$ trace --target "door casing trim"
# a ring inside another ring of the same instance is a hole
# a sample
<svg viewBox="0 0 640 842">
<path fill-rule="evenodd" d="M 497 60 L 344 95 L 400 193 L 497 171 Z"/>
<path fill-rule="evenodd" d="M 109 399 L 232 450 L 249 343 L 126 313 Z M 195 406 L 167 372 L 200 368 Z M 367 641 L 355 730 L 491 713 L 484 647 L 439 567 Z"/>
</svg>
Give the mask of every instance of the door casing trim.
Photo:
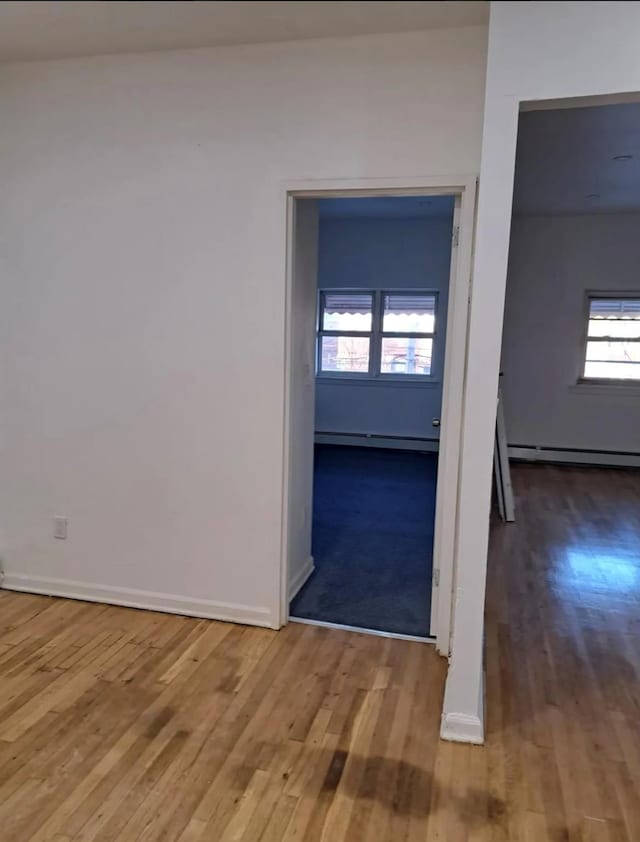
<svg viewBox="0 0 640 842">
<path fill-rule="evenodd" d="M 459 479 L 462 458 L 461 439 L 464 404 L 463 400 L 466 371 L 468 322 L 470 301 L 477 175 L 459 175 L 348 179 L 292 180 L 281 184 L 281 194 L 286 210 L 285 336 L 283 458 L 279 626 L 285 625 L 289 619 L 288 579 L 289 561 L 289 485 L 292 466 L 290 457 L 292 381 L 292 318 L 291 297 L 293 285 L 294 203 L 297 199 L 427 195 L 455 195 L 454 232 L 457 227 L 451 261 L 443 385 L 434 541 L 433 568 L 439 584 L 432 586 L 431 630 L 439 653 L 447 657 L 451 652 L 454 623 L 454 594 L 456 581 Z"/>
</svg>

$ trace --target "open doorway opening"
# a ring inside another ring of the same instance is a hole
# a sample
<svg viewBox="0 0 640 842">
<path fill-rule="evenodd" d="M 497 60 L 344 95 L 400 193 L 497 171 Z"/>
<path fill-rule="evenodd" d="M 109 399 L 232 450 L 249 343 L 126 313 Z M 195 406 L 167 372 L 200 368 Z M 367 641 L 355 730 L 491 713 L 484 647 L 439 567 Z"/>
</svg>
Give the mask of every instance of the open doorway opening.
<svg viewBox="0 0 640 842">
<path fill-rule="evenodd" d="M 516 523 L 504 524 L 494 517 L 489 554 L 486 618 L 489 696 L 510 700 L 500 708 L 495 725 L 526 741 L 532 732 L 558 735 L 590 765 L 602 764 L 601 745 L 617 745 L 624 766 L 624 746 L 637 722 L 640 650 L 636 633 L 640 593 L 640 242 L 640 103 L 601 104 L 557 103 L 520 113 L 502 352 L 502 390 L 516 504 Z M 623 811 L 599 812 L 596 805 L 590 815 L 623 824 Z M 549 791 L 562 788 L 555 766 L 550 763 Z M 542 753 L 531 761 L 546 763 Z"/>
<path fill-rule="evenodd" d="M 438 636 L 438 618 L 449 620 L 452 583 L 459 428 L 469 286 L 468 281 L 474 190 L 466 186 L 382 195 L 377 191 L 292 197 L 290 208 L 290 358 L 286 611 L 290 618 L 429 640 Z M 463 224 L 468 235 L 464 250 L 459 249 Z M 448 625 L 441 649 L 448 653 Z M 441 587 L 443 568 L 447 582 L 444 594 Z"/>
</svg>

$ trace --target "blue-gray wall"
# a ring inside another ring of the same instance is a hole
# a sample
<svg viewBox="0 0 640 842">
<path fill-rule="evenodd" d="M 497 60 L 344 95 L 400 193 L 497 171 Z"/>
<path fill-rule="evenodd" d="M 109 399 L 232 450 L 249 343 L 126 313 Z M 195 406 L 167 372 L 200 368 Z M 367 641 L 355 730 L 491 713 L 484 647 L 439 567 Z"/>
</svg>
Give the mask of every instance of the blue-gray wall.
<svg viewBox="0 0 640 842">
<path fill-rule="evenodd" d="M 434 381 L 417 383 L 359 380 L 341 380 L 318 377 L 316 384 L 316 431 L 332 433 L 362 433 L 376 435 L 436 438 L 438 433 L 431 425 L 432 418 L 440 415 L 442 376 L 451 249 L 452 217 L 423 217 L 406 219 L 320 218 L 318 284 L 320 289 L 352 288 L 377 289 L 402 289 L 421 288 L 439 291 L 437 337 L 434 352 Z"/>
</svg>

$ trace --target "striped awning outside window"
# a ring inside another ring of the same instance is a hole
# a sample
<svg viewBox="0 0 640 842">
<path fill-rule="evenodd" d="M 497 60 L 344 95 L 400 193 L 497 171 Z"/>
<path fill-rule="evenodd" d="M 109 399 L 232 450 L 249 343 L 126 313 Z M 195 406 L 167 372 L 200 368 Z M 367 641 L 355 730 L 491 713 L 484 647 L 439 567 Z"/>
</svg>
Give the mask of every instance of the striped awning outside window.
<svg viewBox="0 0 640 842">
<path fill-rule="evenodd" d="M 384 294 L 384 313 L 405 314 L 434 314 L 436 298 L 432 293 L 427 295 L 421 294 Z M 372 295 L 359 293 L 337 293 L 325 292 L 324 297 L 324 311 L 328 314 L 369 314 L 372 310 Z"/>
<path fill-rule="evenodd" d="M 327 314 L 370 314 L 372 310 L 372 296 L 368 294 L 330 293 L 325 293 L 324 298 L 324 309 Z"/>
<path fill-rule="evenodd" d="M 589 316 L 593 319 L 631 319 L 636 320 L 640 319 L 640 298 L 619 299 L 609 298 L 592 298 L 590 301 L 590 311 Z"/>
<path fill-rule="evenodd" d="M 435 295 L 395 295 L 391 294 L 384 296 L 384 307 L 385 313 L 420 314 L 435 314 Z"/>
</svg>

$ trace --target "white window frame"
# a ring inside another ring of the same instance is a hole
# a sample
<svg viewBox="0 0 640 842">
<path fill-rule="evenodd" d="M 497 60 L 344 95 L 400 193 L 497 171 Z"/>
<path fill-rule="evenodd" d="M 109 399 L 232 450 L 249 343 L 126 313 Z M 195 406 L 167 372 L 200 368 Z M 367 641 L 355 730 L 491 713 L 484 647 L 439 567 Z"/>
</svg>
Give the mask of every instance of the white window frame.
<svg viewBox="0 0 640 842">
<path fill-rule="evenodd" d="M 437 340 L 439 320 L 439 291 L 432 289 L 383 289 L 321 288 L 318 293 L 317 337 L 316 346 L 316 375 L 319 380 L 359 380 L 387 382 L 409 382 L 414 384 L 439 382 L 436 376 L 438 345 Z M 384 296 L 404 296 L 432 296 L 434 300 L 434 328 L 432 332 L 410 332 L 384 331 Z M 416 374 L 401 372 L 382 372 L 382 340 L 389 337 L 394 338 L 423 338 L 432 340 L 431 370 L 429 374 Z M 372 322 L 370 331 L 326 330 L 322 327 L 325 297 L 329 294 L 344 295 L 372 295 Z M 322 371 L 322 340 L 323 336 L 348 336 L 369 338 L 369 364 L 367 372 L 331 371 Z"/>
<path fill-rule="evenodd" d="M 374 358 L 374 333 L 376 325 L 376 291 L 369 289 L 331 289 L 323 288 L 318 291 L 318 296 L 316 334 L 316 376 L 322 378 L 351 380 L 364 378 L 368 379 L 374 376 L 373 362 Z M 331 294 L 340 295 L 366 295 L 371 296 L 371 327 L 369 331 L 323 329 L 324 304 L 326 296 Z M 325 336 L 365 338 L 369 338 L 369 350 L 368 371 L 322 371 L 322 340 Z"/>
<path fill-rule="evenodd" d="M 640 300 L 640 290 L 624 291 L 597 291 L 588 290 L 585 297 L 583 320 L 583 328 L 578 378 L 577 382 L 578 386 L 611 387 L 628 387 L 640 389 L 640 380 L 632 378 L 616 378 L 590 377 L 585 375 L 587 349 L 589 340 L 594 342 L 594 337 L 589 337 L 589 325 L 591 310 L 591 301 L 596 300 Z M 616 341 L 637 342 L 640 346 L 640 339 L 599 337 L 595 341 Z"/>
</svg>

